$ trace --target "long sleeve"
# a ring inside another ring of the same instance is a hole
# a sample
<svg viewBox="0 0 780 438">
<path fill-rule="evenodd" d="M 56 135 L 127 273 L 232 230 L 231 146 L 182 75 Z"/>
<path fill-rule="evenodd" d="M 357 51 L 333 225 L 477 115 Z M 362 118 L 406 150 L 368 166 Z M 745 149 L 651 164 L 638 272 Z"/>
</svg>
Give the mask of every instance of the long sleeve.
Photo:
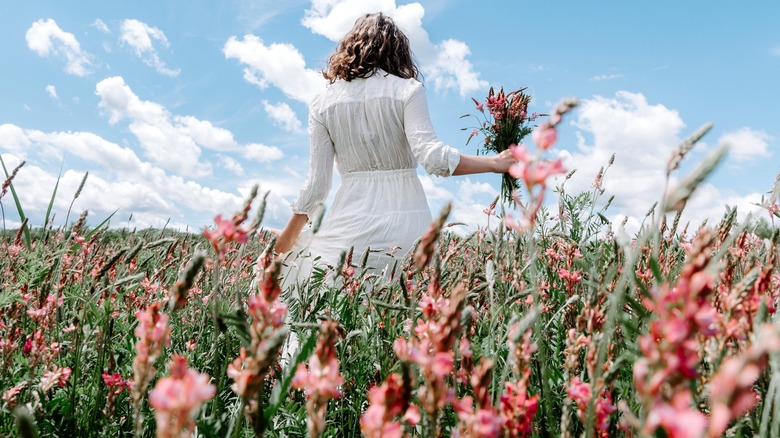
<svg viewBox="0 0 780 438">
<path fill-rule="evenodd" d="M 311 219 L 318 207 L 327 197 L 331 188 L 335 149 L 328 131 L 312 105 L 309 110 L 308 129 L 310 141 L 310 155 L 309 174 L 307 179 L 300 191 L 298 198 L 290 204 L 293 212 L 299 214 L 306 214 Z"/>
<path fill-rule="evenodd" d="M 422 85 L 415 81 L 409 94 L 404 103 L 404 128 L 408 142 L 416 159 L 425 169 L 430 174 L 441 176 L 451 176 L 460 161 L 460 154 L 458 150 L 447 145 L 438 139 L 433 128 L 430 118 L 427 101 Z"/>
</svg>

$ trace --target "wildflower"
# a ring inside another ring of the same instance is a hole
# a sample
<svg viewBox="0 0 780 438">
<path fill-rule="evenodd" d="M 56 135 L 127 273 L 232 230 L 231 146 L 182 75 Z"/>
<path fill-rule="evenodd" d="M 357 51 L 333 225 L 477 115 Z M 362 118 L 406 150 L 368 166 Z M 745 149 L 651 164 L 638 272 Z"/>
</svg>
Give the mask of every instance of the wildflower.
<svg viewBox="0 0 780 438">
<path fill-rule="evenodd" d="M 514 323 L 509 329 L 508 336 L 509 340 L 510 354 L 513 364 L 513 369 L 516 381 L 509 380 L 504 383 L 505 391 L 500 398 L 499 413 L 505 433 L 511 436 L 531 436 L 533 419 L 538 409 L 538 395 L 528 396 L 527 387 L 531 374 L 531 361 L 532 355 L 537 349 L 536 345 L 531 342 L 531 329 L 521 333 L 519 323 Z"/>
<path fill-rule="evenodd" d="M 659 427 L 663 428 L 669 438 L 700 438 L 706 430 L 707 424 L 707 419 L 705 415 L 697 410 L 691 407 L 692 399 L 691 395 L 689 391 L 681 391 L 674 394 L 670 403 L 660 402 L 654 405 L 648 416 L 643 432 L 649 435 Z"/>
<path fill-rule="evenodd" d="M 108 393 L 106 397 L 106 404 L 103 410 L 104 414 L 109 417 L 113 414 L 116 400 L 119 395 L 126 389 L 130 389 L 131 382 L 122 378 L 122 377 L 119 373 L 109 374 L 105 372 L 101 376 L 104 383 L 108 388 Z"/>
<path fill-rule="evenodd" d="M 516 178 L 522 178 L 529 190 L 533 190 L 534 187 L 541 186 L 543 190 L 547 184 L 547 179 L 553 176 L 566 173 L 566 169 L 564 168 L 561 158 L 554 161 L 545 161 L 525 163 L 519 162 L 511 166 L 509 170 L 510 175 Z"/>
<path fill-rule="evenodd" d="M 559 268 L 558 273 L 560 278 L 570 283 L 579 283 L 582 279 L 582 270 L 570 271 L 563 268 Z"/>
<path fill-rule="evenodd" d="M 475 104 L 476 109 L 479 111 L 484 113 L 484 105 L 480 102 L 473 98 L 472 99 L 472 100 Z"/>
<path fill-rule="evenodd" d="M 231 388 L 245 403 L 244 413 L 257 435 L 262 435 L 267 425 L 260 404 L 263 399 L 264 381 L 278 357 L 289 331 L 282 325 L 288 308 L 278 299 L 281 292 L 279 283 L 280 261 L 274 261 L 267 251 L 258 258 L 257 271 L 258 292 L 249 296 L 248 314 L 252 317 L 249 326 L 250 344 L 248 348 L 242 347 L 239 355 L 227 368 L 227 374 L 234 382 Z"/>
<path fill-rule="evenodd" d="M 205 254 L 201 251 L 196 251 L 195 255 L 181 274 L 174 285 L 171 292 L 172 298 L 171 303 L 174 310 L 183 307 L 187 301 L 187 293 L 193 286 L 195 278 L 204 264 L 205 260 Z"/>
<path fill-rule="evenodd" d="M 592 182 L 592 187 L 596 189 L 596 190 L 600 190 L 602 188 L 603 182 L 604 172 L 604 168 L 602 167 L 594 179 L 593 184 Z"/>
<path fill-rule="evenodd" d="M 752 387 L 761 374 L 770 353 L 780 350 L 780 333 L 770 324 L 765 324 L 759 330 L 756 341 L 741 355 L 729 358 L 724 361 L 713 376 L 709 386 L 710 390 L 709 394 L 711 419 L 708 432 L 709 437 L 717 437 L 722 435 L 731 420 L 743 415 L 758 403 L 760 397 Z"/>
<path fill-rule="evenodd" d="M 60 368 L 55 365 L 53 365 L 51 370 L 44 373 L 40 382 L 39 387 L 43 393 L 47 393 L 55 386 L 65 387 L 71 373 L 71 369 L 68 367 Z"/>
<path fill-rule="evenodd" d="M 502 421 L 500 416 L 493 406 L 489 389 L 491 385 L 491 374 L 493 366 L 492 360 L 482 360 L 472 373 L 469 382 L 474 394 L 475 402 L 469 395 L 461 399 L 454 399 L 452 404 L 461 422 L 459 432 L 463 436 L 483 437 L 487 438 L 500 436 L 502 429 Z"/>
<path fill-rule="evenodd" d="M 394 372 L 387 377 L 382 384 L 371 389 L 368 395 L 369 406 L 361 417 L 360 424 L 362 432 L 369 438 L 399 437 L 403 435 L 402 424 L 394 419 L 401 416 L 403 421 L 413 426 L 420 422 L 420 413 L 417 407 L 409 403 L 411 395 L 409 385 L 404 382 L 405 378 Z"/>
<path fill-rule="evenodd" d="M 222 219 L 222 215 L 217 215 L 214 219 L 216 226 L 215 230 L 204 229 L 203 236 L 210 242 L 216 253 L 220 256 L 224 254 L 224 246 L 226 243 L 231 241 L 241 243 L 245 243 L 248 241 L 248 237 L 245 231 L 237 227 L 237 225 L 231 220 Z"/>
<path fill-rule="evenodd" d="M 581 381 L 579 377 L 574 377 L 569 385 L 566 389 L 567 395 L 577 404 L 577 413 L 581 421 L 585 423 L 588 410 L 588 406 L 591 396 L 591 384 Z M 594 405 L 596 418 L 594 426 L 601 437 L 608 437 L 607 433 L 609 426 L 609 417 L 616 409 L 612 402 L 611 394 L 602 388 L 601 394 L 596 400 Z"/>
<path fill-rule="evenodd" d="M 451 204 L 447 204 L 442 210 L 439 217 L 433 222 L 429 228 L 421 238 L 414 253 L 414 261 L 418 271 L 422 271 L 429 261 L 433 254 L 436 242 L 451 210 Z"/>
<path fill-rule="evenodd" d="M 526 148 L 524 144 L 514 144 L 509 147 L 511 153 L 514 158 L 519 162 L 525 163 L 529 163 L 533 160 L 533 156 L 530 151 Z"/>
<path fill-rule="evenodd" d="M 340 385 L 345 381 L 339 372 L 339 363 L 336 355 L 335 346 L 338 335 L 338 323 L 334 321 L 323 322 L 321 333 L 319 337 L 314 356 L 310 360 L 308 368 L 303 364 L 299 364 L 292 382 L 293 388 L 304 389 L 307 399 L 306 405 L 308 414 L 307 425 L 310 437 L 319 436 L 325 431 L 325 414 L 329 399 L 341 397 Z"/>
<path fill-rule="evenodd" d="M 555 143 L 557 139 L 557 131 L 550 123 L 546 123 L 541 125 L 538 129 L 534 130 L 532 134 L 532 138 L 539 149 L 543 150 L 547 150 L 551 148 Z"/>
<path fill-rule="evenodd" d="M 193 417 L 203 403 L 214 397 L 216 389 L 210 382 L 209 376 L 188 368 L 186 359 L 175 354 L 169 364 L 170 377 L 160 379 L 149 394 L 149 404 L 155 411 L 155 417 L 157 425 L 157 436 L 162 438 L 177 437 L 181 436 L 182 432 L 190 434 L 194 431 L 195 425 Z"/>
<path fill-rule="evenodd" d="M 141 416 L 141 400 L 149 383 L 155 374 L 154 362 L 161 353 L 163 348 L 169 341 L 170 330 L 167 315 L 160 312 L 161 303 L 157 302 L 145 309 L 135 313 L 138 323 L 134 332 L 137 339 L 135 344 L 136 355 L 133 361 L 133 369 L 134 375 L 132 387 L 132 393 L 136 426 L 137 431 L 143 428 L 143 420 Z"/>
<path fill-rule="evenodd" d="M 2 400 L 7 404 L 9 409 L 13 408 L 16 404 L 16 398 L 28 384 L 27 380 L 22 382 L 4 392 L 2 396 Z"/>
</svg>

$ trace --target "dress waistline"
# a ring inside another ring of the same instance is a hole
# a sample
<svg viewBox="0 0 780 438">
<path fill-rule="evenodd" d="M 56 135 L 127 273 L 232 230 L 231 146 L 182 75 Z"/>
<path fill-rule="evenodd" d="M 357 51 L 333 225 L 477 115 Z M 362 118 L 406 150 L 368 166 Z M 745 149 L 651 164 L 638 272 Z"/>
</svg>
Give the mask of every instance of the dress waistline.
<svg viewBox="0 0 780 438">
<path fill-rule="evenodd" d="M 347 172 L 340 175 L 342 181 L 353 179 L 387 180 L 394 180 L 403 179 L 411 177 L 417 177 L 417 172 L 416 168 L 407 168 L 405 169 L 381 170 Z"/>
</svg>

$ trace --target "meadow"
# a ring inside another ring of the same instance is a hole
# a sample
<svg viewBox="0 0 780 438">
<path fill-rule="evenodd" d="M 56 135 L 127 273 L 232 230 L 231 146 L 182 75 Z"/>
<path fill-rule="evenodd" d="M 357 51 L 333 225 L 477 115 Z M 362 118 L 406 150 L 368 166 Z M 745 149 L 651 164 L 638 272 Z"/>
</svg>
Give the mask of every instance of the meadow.
<svg viewBox="0 0 780 438">
<path fill-rule="evenodd" d="M 719 223 L 689 224 L 680 220 L 687 199 L 724 157 L 720 149 L 651 206 L 639 232 L 629 235 L 605 216 L 611 200 L 600 182 L 609 176 L 607 162 L 588 193 L 568 194 L 565 175 L 554 189 L 559 202 L 544 205 L 545 180 L 523 181 L 527 192 L 510 204 L 495 203 L 486 209 L 494 226 L 465 236 L 454 232 L 445 207 L 411 253 L 383 276 L 346 250 L 339 266 L 321 266 L 305 281 L 285 289 L 280 286 L 281 261 L 273 257 L 274 234 L 262 227 L 265 199 L 254 191 L 232 218 L 215 217 L 215 225 L 197 234 L 155 229 L 135 230 L 110 228 L 110 218 L 89 227 L 84 213 L 72 223 L 29 225 L 2 233 L 0 309 L 0 436 L 113 436 L 208 437 L 287 436 L 390 437 L 394 436 L 547 437 L 666 436 L 671 437 L 780 436 L 780 330 L 776 309 L 780 298 L 778 180 L 769 191 L 763 216 L 739 221 L 735 209 L 727 209 Z M 703 134 L 706 128 L 685 141 L 670 161 L 667 178 Z M 25 213 L 12 186 L 13 172 L 6 170 L 2 201 L 12 199 L 21 218 Z M 285 341 L 294 332 L 298 344 Z"/>
</svg>

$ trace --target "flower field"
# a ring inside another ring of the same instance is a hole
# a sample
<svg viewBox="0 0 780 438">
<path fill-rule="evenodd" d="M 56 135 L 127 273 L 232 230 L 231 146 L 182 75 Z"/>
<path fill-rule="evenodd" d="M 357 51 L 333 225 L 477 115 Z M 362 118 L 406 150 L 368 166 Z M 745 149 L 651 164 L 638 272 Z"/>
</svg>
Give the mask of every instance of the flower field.
<svg viewBox="0 0 780 438">
<path fill-rule="evenodd" d="M 515 151 L 523 167 L 512 172 L 530 192 L 528 202 L 485 209 L 499 226 L 463 236 L 451 232 L 445 208 L 413 252 L 382 277 L 347 252 L 340 266 L 318 268 L 309 280 L 283 290 L 280 284 L 282 262 L 273 257 L 274 235 L 261 227 L 265 201 L 253 193 L 241 211 L 197 235 L 161 230 L 110 229 L 104 224 L 88 227 L 83 215 L 71 225 L 22 228 L 2 234 L 0 308 L 0 436 L 150 436 L 169 437 L 324 436 L 355 437 L 431 436 L 493 437 L 514 436 L 667 436 L 671 437 L 780 436 L 780 325 L 777 321 L 780 286 L 777 180 L 765 205 L 769 215 L 740 222 L 734 210 L 725 211 L 721 221 L 699 227 L 679 221 L 686 200 L 722 157 L 720 149 L 649 210 L 641 231 L 629 237 L 603 215 L 610 202 L 600 180 L 608 177 L 608 162 L 589 193 L 567 194 L 564 179 L 556 188 L 558 204 L 542 205 L 546 182 L 532 166 L 543 166 L 542 152 Z M 668 177 L 704 132 L 698 132 L 670 160 Z M 14 199 L 12 172 L 8 172 L 2 200 Z"/>
</svg>

